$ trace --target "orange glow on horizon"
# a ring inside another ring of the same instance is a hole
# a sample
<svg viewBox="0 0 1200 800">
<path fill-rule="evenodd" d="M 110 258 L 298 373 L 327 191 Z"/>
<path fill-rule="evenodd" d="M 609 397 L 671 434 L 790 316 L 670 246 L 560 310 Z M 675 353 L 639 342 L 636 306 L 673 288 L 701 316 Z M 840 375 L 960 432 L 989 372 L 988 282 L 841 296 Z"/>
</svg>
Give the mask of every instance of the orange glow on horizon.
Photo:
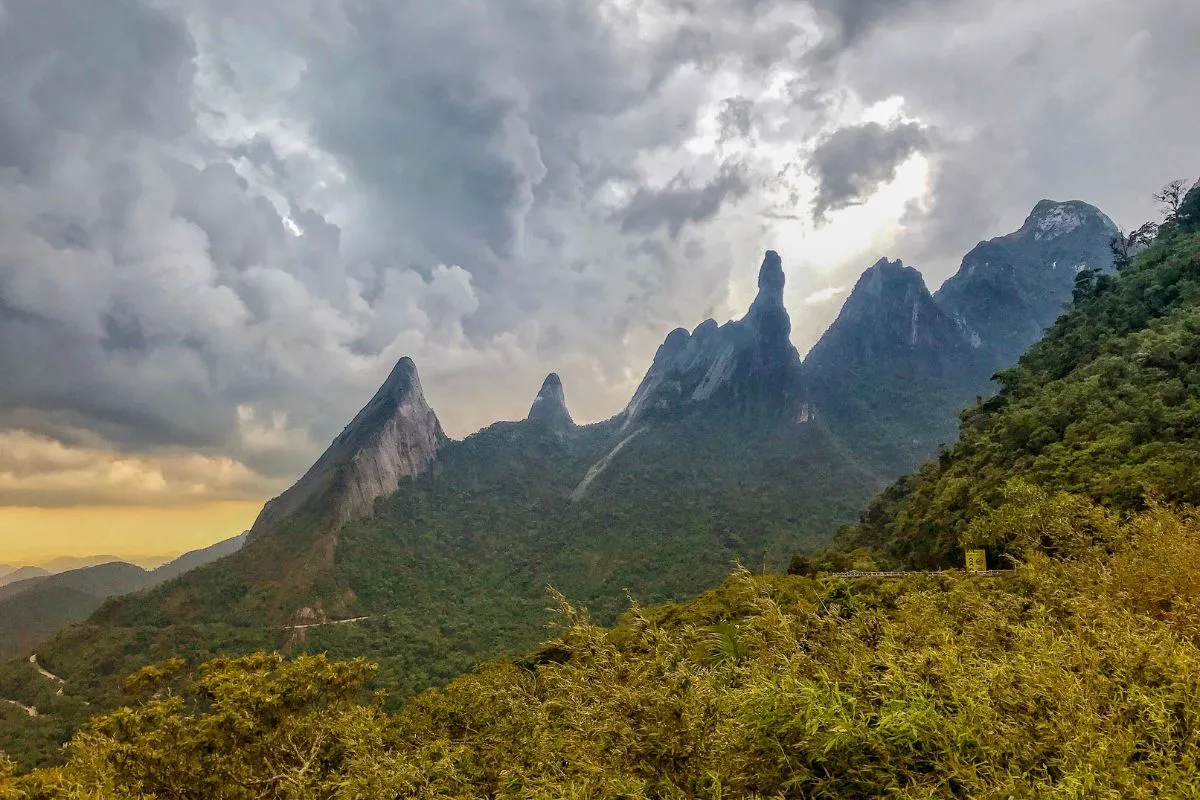
<svg viewBox="0 0 1200 800">
<path fill-rule="evenodd" d="M 0 507 L 0 563 L 14 565 L 40 562 L 59 556 L 85 556 L 102 554 L 130 558 L 140 556 L 173 555 L 204 547 L 236 535 L 248 529 L 263 505 L 257 501 L 238 501 L 167 507 L 99 506 L 60 508 L 23 507 Z"/>
</svg>

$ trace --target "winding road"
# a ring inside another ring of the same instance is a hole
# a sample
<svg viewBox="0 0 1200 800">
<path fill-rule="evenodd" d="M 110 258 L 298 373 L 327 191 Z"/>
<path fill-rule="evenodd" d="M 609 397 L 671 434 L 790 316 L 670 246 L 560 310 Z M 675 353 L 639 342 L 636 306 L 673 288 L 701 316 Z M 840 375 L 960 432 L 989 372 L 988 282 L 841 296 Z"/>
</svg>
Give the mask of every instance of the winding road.
<svg viewBox="0 0 1200 800">
<path fill-rule="evenodd" d="M 17 701 L 5 699 L 0 699 L 0 702 L 12 705 L 19 708 L 23 711 L 30 717 L 35 717 L 39 716 L 38 710 L 34 707 L 25 705 Z"/>
<path fill-rule="evenodd" d="M 59 683 L 60 686 L 57 692 L 59 696 L 63 695 L 66 682 L 65 680 L 43 668 L 37 661 L 37 654 L 32 654 L 29 659 L 29 663 L 34 666 L 38 673 L 50 681 Z"/>
<path fill-rule="evenodd" d="M 359 617 L 304 624 L 288 626 L 283 627 L 284 630 L 300 630 L 330 625 L 334 625 L 352 623 L 368 619 L 371 617 L 365 616 Z"/>
<path fill-rule="evenodd" d="M 41 676 L 52 682 L 59 684 L 59 687 L 56 693 L 59 697 L 63 695 L 66 681 L 60 677 L 43 668 L 37 661 L 37 657 L 35 653 L 28 658 L 29 662 Z M 33 706 L 29 706 L 15 700 L 0 698 L 0 702 L 14 706 L 22 710 L 30 717 L 39 717 L 39 710 Z"/>
</svg>

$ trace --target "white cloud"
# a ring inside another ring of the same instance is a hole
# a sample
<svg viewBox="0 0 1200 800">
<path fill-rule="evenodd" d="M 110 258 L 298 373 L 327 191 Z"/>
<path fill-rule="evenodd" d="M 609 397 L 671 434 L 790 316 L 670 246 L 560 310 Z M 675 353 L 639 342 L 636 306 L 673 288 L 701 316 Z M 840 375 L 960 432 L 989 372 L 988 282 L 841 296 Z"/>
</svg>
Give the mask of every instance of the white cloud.
<svg viewBox="0 0 1200 800">
<path fill-rule="evenodd" d="M 620 409 L 668 329 L 740 315 L 752 297 L 762 249 L 776 248 L 784 257 L 796 344 L 805 351 L 836 313 L 835 292 L 884 253 L 944 277 L 971 243 L 1013 227 L 1041 195 L 1090 199 L 1129 224 L 1146 213 L 1145 194 L 1184 169 L 1196 121 L 1188 77 L 1195 73 L 1197 7 L 1183 0 L 956 2 L 718 0 L 578 3 L 567 0 L 509 0 L 400 5 L 374 0 L 110 0 L 102 11 L 70 0 L 3 0 L 0 27 L 0 401 L 0 431 L 26 431 L 69 447 L 86 431 L 88 451 L 141 462 L 168 450 L 243 466 L 267 485 L 296 476 L 365 401 L 401 355 L 412 355 L 446 428 L 457 435 L 524 412 L 547 371 L 560 371 L 576 419 L 599 419 Z M 870 172 L 853 156 L 842 171 L 855 179 L 819 226 L 810 217 L 820 186 L 808 171 L 815 147 L 836 131 L 866 123 L 929 130 L 928 145 Z"/>
</svg>

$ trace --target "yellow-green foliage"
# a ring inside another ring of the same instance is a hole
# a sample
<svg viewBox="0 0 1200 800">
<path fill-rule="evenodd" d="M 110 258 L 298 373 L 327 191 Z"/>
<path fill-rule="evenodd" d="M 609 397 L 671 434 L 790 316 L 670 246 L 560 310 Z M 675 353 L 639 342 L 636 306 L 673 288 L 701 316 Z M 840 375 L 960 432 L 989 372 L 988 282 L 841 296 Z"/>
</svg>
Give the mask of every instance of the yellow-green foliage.
<svg viewBox="0 0 1200 800">
<path fill-rule="evenodd" d="M 370 664 L 262 655 L 209 662 L 182 687 L 169 669 L 139 679 L 165 682 L 152 700 L 98 719 L 72 741 L 65 767 L 20 778 L 0 778 L 10 796 L 100 798 L 684 798 L 688 797 L 923 798 L 1200 798 L 1200 523 L 1191 515 L 1156 507 L 1125 521 L 1078 499 L 1014 483 L 1005 504 L 971 525 L 978 542 L 1002 537 L 1017 566 L 1010 576 L 990 579 L 957 573 L 885 581 L 734 574 L 724 585 L 685 605 L 632 608 L 612 630 L 592 625 L 586 613 L 557 596 L 559 635 L 522 662 L 497 662 L 419 698 L 393 717 L 360 693 L 372 671 Z"/>
<path fill-rule="evenodd" d="M 979 514 L 1000 502 L 1006 482 L 1015 476 L 1047 488 L 1087 496 L 1113 510 L 1142 511 L 1154 497 L 1176 504 L 1200 504 L 1200 303 L 1200 234 L 1169 230 L 1119 274 L 1104 278 L 1081 297 L 1012 368 L 999 374 L 1000 394 L 963 411 L 959 441 L 914 475 L 901 479 L 872 502 L 855 526 L 843 532 L 843 546 L 872 546 L 882 559 L 922 567 L 961 563 L 960 539 Z"/>
</svg>

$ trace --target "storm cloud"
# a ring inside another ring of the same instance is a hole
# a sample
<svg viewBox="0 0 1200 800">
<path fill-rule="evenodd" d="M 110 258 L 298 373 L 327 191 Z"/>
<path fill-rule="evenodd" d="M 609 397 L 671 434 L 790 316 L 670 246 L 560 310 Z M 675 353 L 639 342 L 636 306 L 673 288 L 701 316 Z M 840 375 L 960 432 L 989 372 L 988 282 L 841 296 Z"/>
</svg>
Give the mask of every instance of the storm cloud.
<svg viewBox="0 0 1200 800">
<path fill-rule="evenodd" d="M 823 219 L 828 212 L 864 202 L 872 196 L 881 184 L 895 179 L 898 168 L 912 155 L 928 147 L 929 139 L 925 130 L 915 123 L 897 124 L 887 127 L 875 122 L 841 128 L 821 140 L 810 155 L 809 172 L 819 181 L 812 212 L 815 220 Z"/>
<path fill-rule="evenodd" d="M 294 479 L 370 395 L 400 356 L 415 358 L 432 405 L 456 436 L 525 410 L 547 371 L 561 372 L 577 420 L 601 419 L 621 409 L 667 330 L 742 313 L 751 298 L 762 249 L 779 248 L 784 258 L 797 345 L 804 350 L 838 310 L 830 298 L 882 254 L 918 264 L 938 283 L 973 242 L 1011 229 L 1041 196 L 1089 199 L 1129 226 L 1152 214 L 1149 194 L 1163 181 L 1197 170 L 1192 132 L 1200 124 L 1189 79 L 1200 65 L 1194 46 L 1200 11 L 1187 0 L 890 1 L 654 0 L 638 4 L 552 0 L 403 4 L 374 0 L 0 0 L 0 452 L 6 460 L 0 503 L 72 504 L 133 497 L 264 495 Z"/>
</svg>

